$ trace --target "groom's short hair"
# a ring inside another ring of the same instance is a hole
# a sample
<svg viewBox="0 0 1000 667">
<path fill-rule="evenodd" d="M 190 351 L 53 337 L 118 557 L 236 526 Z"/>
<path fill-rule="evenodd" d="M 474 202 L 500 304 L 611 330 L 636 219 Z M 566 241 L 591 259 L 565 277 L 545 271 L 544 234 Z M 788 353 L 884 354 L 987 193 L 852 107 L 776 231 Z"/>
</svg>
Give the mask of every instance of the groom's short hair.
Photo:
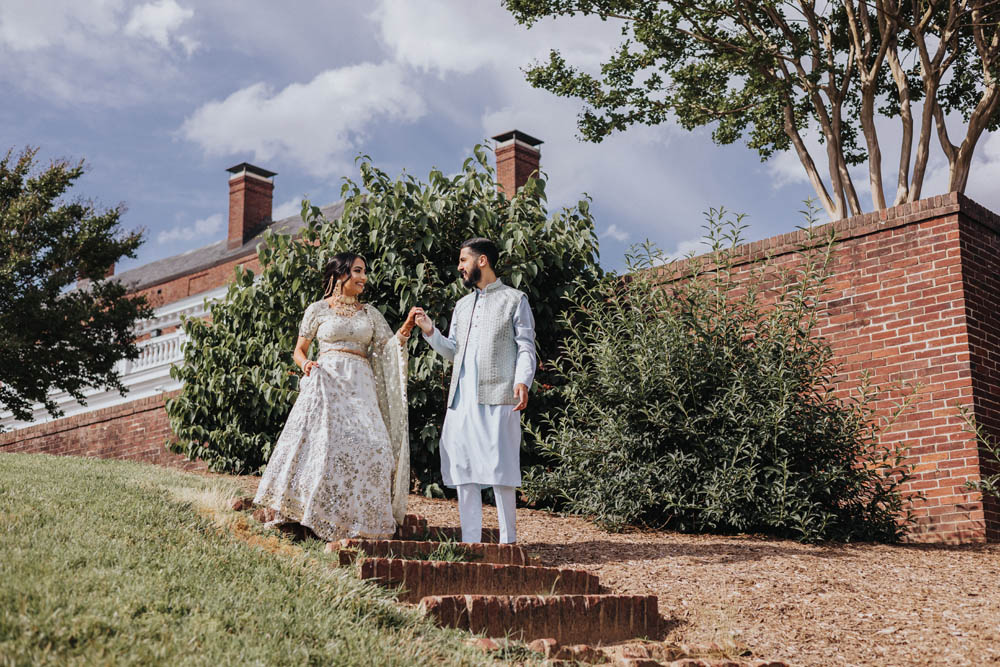
<svg viewBox="0 0 1000 667">
<path fill-rule="evenodd" d="M 495 271 L 499 257 L 499 251 L 497 245 L 490 239 L 479 237 L 466 240 L 459 249 L 467 248 L 479 255 L 485 255 L 491 268 Z"/>
</svg>

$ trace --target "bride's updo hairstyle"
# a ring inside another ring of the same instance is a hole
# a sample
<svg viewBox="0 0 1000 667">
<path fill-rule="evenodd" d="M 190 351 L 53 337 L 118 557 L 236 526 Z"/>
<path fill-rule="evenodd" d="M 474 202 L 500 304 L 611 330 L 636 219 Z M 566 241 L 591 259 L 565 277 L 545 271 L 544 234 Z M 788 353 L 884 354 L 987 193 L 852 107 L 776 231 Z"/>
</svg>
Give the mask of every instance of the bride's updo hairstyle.
<svg viewBox="0 0 1000 667">
<path fill-rule="evenodd" d="M 367 260 L 362 256 L 358 254 L 350 252 L 343 252 L 335 255 L 325 266 L 323 282 L 324 288 L 324 298 L 327 298 L 334 294 L 339 283 L 340 289 L 350 278 L 351 269 L 356 259 L 361 259 L 367 266 Z"/>
</svg>

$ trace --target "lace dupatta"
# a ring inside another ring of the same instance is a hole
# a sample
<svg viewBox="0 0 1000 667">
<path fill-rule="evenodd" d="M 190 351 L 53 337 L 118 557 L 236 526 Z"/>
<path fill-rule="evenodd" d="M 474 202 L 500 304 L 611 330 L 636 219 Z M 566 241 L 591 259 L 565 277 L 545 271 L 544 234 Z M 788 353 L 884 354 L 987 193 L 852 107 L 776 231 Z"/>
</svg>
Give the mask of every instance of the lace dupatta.
<svg viewBox="0 0 1000 667">
<path fill-rule="evenodd" d="M 399 339 L 391 329 L 380 311 L 369 303 L 365 307 L 373 324 L 374 333 L 369 351 L 369 357 L 374 375 L 379 408 L 389 434 L 394 458 L 394 471 L 392 481 L 392 513 L 397 524 L 401 524 L 405 516 L 409 486 L 409 459 L 407 381 L 408 356 L 406 342 Z"/>
</svg>

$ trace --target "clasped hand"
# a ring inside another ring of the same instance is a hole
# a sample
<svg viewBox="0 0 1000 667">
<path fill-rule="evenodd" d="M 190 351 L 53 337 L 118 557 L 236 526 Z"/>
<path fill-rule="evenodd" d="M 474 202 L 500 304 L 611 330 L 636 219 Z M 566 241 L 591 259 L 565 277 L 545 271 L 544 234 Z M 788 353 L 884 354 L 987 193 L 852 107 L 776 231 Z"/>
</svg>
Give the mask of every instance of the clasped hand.
<svg viewBox="0 0 1000 667">
<path fill-rule="evenodd" d="M 425 335 L 430 336 L 434 330 L 434 326 L 432 321 L 423 308 L 419 307 L 412 307 L 409 313 L 407 320 L 408 323 L 412 321 L 416 326 L 418 326 Z"/>
</svg>

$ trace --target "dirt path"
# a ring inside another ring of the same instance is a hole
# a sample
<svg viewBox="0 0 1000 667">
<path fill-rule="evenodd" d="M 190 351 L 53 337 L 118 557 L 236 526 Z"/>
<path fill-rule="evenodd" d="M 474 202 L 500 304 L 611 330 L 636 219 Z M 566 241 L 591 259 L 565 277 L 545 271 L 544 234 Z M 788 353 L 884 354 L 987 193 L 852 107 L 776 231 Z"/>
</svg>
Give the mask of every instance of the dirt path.
<svg viewBox="0 0 1000 667">
<path fill-rule="evenodd" d="M 548 565 L 588 569 L 617 593 L 657 594 L 661 614 L 671 622 L 667 639 L 676 642 L 746 646 L 756 657 L 785 660 L 795 665 L 1000 665 L 1000 545 L 973 547 L 858 545 L 810 546 L 791 541 L 746 537 L 695 536 L 664 532 L 605 533 L 583 519 L 518 509 L 518 534 L 521 545 Z M 426 516 L 432 525 L 458 525 L 457 506 L 454 502 L 411 496 L 409 511 Z M 497 526 L 492 508 L 484 506 L 485 526 Z"/>
</svg>

